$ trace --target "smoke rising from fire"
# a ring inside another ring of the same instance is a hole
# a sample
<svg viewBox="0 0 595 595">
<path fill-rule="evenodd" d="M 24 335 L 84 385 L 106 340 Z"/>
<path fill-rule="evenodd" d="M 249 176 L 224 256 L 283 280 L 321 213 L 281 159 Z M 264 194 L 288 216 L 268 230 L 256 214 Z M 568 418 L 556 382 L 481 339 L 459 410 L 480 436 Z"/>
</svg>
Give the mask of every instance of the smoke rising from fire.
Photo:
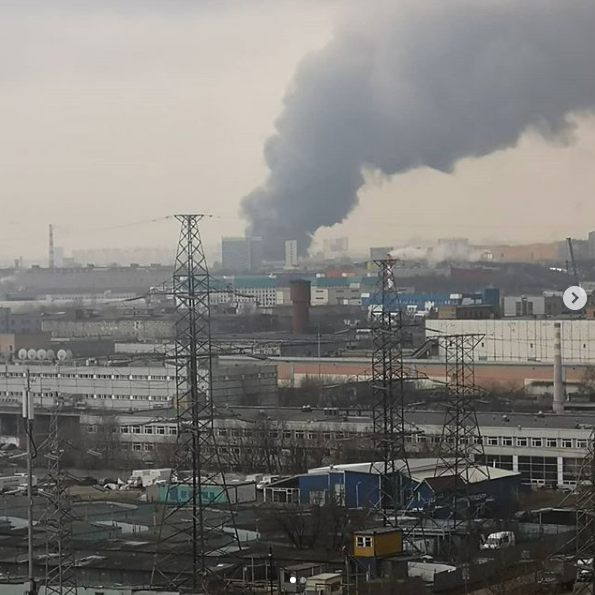
<svg viewBox="0 0 595 595">
<path fill-rule="evenodd" d="M 264 152 L 269 174 L 265 182 L 242 200 L 242 213 L 248 223 L 248 233 L 264 237 L 266 255 L 279 257 L 285 239 L 297 239 L 301 253 L 306 251 L 317 228 L 342 222 L 356 204 L 366 168 L 393 175 L 423 166 L 450 173 L 460 159 L 478 157 L 515 146 L 523 133 L 532 129 L 551 142 L 571 142 L 575 116 L 595 108 L 595 78 L 592 73 L 595 56 L 595 4 L 590 0 L 526 0 L 517 3 L 510 0 L 453 0 L 438 3 L 425 0 L 397 1 L 364 2 L 339 28 L 327 47 L 304 58 L 286 95 L 282 113 L 276 123 L 276 133 L 267 141 Z"/>
</svg>

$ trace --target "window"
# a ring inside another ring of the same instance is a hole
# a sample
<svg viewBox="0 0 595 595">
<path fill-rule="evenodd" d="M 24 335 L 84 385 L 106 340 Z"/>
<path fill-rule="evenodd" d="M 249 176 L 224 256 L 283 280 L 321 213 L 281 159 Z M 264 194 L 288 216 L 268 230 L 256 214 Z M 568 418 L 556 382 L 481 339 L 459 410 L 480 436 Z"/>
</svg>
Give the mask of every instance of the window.
<svg viewBox="0 0 595 595">
<path fill-rule="evenodd" d="M 372 538 L 370 537 L 361 536 L 357 536 L 356 541 L 357 547 L 362 548 L 371 548 L 372 546 Z"/>
<path fill-rule="evenodd" d="M 144 427 L 145 434 L 153 434 L 153 427 L 149 425 Z"/>
<path fill-rule="evenodd" d="M 323 433 L 323 438 L 326 442 L 327 441 L 331 440 L 331 434 L 330 432 L 327 432 Z"/>
<path fill-rule="evenodd" d="M 161 426 L 156 426 L 155 428 L 156 434 L 163 435 L 165 435 L 165 426 Z"/>
<path fill-rule="evenodd" d="M 152 451 L 154 447 L 154 444 L 152 443 L 144 443 L 144 450 L 147 451 Z"/>
<path fill-rule="evenodd" d="M 87 425 L 86 427 L 86 431 L 89 433 L 95 433 L 96 429 L 94 425 Z"/>
<path fill-rule="evenodd" d="M 572 448 L 572 439 L 562 439 L 562 448 Z"/>
<path fill-rule="evenodd" d="M 311 440 L 315 440 L 317 435 L 315 433 L 311 432 L 308 435 L 308 439 Z"/>
<path fill-rule="evenodd" d="M 512 437 L 502 437 L 502 446 L 506 446 L 509 447 L 513 446 L 513 441 Z"/>
<path fill-rule="evenodd" d="M 487 438 L 487 445 L 490 446 L 498 446 L 498 437 L 490 436 L 488 437 Z"/>
<path fill-rule="evenodd" d="M 133 434 L 141 434 L 141 426 L 135 425 L 136 426 L 132 426 L 131 429 Z"/>
<path fill-rule="evenodd" d="M 226 437 L 227 435 L 227 430 L 225 429 L 219 429 L 218 431 L 218 435 L 222 437 Z"/>
<path fill-rule="evenodd" d="M 546 441 L 546 446 L 550 448 L 556 448 L 557 446 L 557 439 L 555 438 L 547 438 Z"/>
<path fill-rule="evenodd" d="M 532 438 L 531 443 L 532 447 L 541 447 L 542 445 L 542 439 L 540 438 Z"/>
<path fill-rule="evenodd" d="M 134 451 L 141 451 L 142 449 L 142 443 L 140 443 L 136 442 L 132 444 L 132 446 Z"/>
<path fill-rule="evenodd" d="M 177 433 L 177 427 L 173 426 L 169 426 L 171 427 L 168 427 L 168 434 L 171 435 L 176 435 Z"/>
<path fill-rule="evenodd" d="M 303 431 L 296 431 L 295 434 L 296 439 L 304 439 L 305 435 L 305 432 Z"/>
<path fill-rule="evenodd" d="M 577 439 L 576 442 L 576 447 L 580 449 L 586 449 L 587 447 L 587 440 L 581 439 Z"/>
<path fill-rule="evenodd" d="M 517 438 L 516 441 L 517 446 L 521 447 L 525 447 L 528 446 L 528 439 L 526 438 Z"/>
<path fill-rule="evenodd" d="M 292 432 L 290 431 L 284 431 L 283 434 L 283 438 L 286 439 L 291 439 L 292 437 Z"/>
</svg>

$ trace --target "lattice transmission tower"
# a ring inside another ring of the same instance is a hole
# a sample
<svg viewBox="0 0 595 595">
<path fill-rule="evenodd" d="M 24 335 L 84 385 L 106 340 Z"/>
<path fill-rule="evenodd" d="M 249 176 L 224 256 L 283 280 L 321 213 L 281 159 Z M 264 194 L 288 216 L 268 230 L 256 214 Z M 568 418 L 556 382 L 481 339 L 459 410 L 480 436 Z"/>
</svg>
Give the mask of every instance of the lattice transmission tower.
<svg viewBox="0 0 595 595">
<path fill-rule="evenodd" d="M 437 338 L 445 357 L 446 392 L 444 404 L 446 409 L 444 423 L 440 443 L 435 477 L 444 477 L 444 493 L 448 494 L 448 501 L 442 503 L 451 509 L 451 529 L 454 533 L 463 531 L 470 535 L 473 529 L 473 523 L 481 513 L 485 504 L 472 495 L 472 485 L 490 478 L 489 466 L 486 464 L 484 446 L 473 401 L 481 393 L 475 383 L 474 351 L 484 335 L 469 334 L 438 336 Z"/>
<path fill-rule="evenodd" d="M 172 292 L 177 316 L 175 331 L 175 349 L 177 436 L 172 474 L 168 486 L 151 584 L 210 593 L 217 590 L 213 570 L 219 559 L 239 551 L 240 543 L 225 479 L 225 465 L 216 443 L 214 426 L 215 410 L 212 398 L 212 351 L 210 317 L 210 278 L 199 230 L 202 215 L 176 215 L 181 227 L 174 272 Z"/>
<path fill-rule="evenodd" d="M 59 397 L 55 399 L 51 416 L 48 438 L 40 448 L 47 461 L 48 480 L 43 492 L 49 501 L 44 515 L 40 520 L 40 525 L 46 530 L 46 553 L 45 594 L 76 595 L 77 591 L 75 552 L 73 541 L 73 523 L 75 519 L 70 492 L 70 483 L 62 464 L 69 443 L 61 433 L 60 421 L 64 403 Z"/>
<path fill-rule="evenodd" d="M 588 449 L 581 466 L 577 479 L 577 483 L 572 495 L 575 499 L 576 517 L 575 549 L 578 580 L 574 587 L 574 594 L 585 595 L 593 593 L 595 569 L 595 429 L 591 434 L 588 441 Z"/>
<path fill-rule="evenodd" d="M 407 428 L 404 416 L 405 371 L 403 361 L 403 316 L 400 306 L 394 271 L 396 261 L 392 259 L 374 260 L 378 270 L 377 279 L 371 313 L 371 328 L 373 348 L 372 359 L 373 427 L 373 440 L 376 463 L 380 463 L 380 470 L 382 477 L 380 504 L 385 524 L 396 525 L 398 511 L 407 503 L 403 487 L 402 474 L 409 471 L 406 444 Z"/>
</svg>

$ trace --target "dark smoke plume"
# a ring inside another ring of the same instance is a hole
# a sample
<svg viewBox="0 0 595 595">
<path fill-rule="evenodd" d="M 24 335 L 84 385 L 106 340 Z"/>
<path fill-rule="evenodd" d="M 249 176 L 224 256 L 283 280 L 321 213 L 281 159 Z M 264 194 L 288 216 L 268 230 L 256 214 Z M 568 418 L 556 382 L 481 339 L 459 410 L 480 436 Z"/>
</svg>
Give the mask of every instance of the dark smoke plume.
<svg viewBox="0 0 595 595">
<path fill-rule="evenodd" d="M 525 130 L 534 129 L 550 140 L 567 142 L 572 138 L 573 114 L 592 110 L 595 104 L 595 1 L 589 0 L 442 0 L 382 1 L 359 2 L 359 14 L 340 29 L 326 48 L 303 59 L 284 101 L 284 110 L 276 124 L 277 133 L 266 142 L 265 156 L 270 172 L 267 181 L 242 200 L 242 213 L 248 221 L 248 232 L 264 237 L 267 256 L 280 257 L 285 239 L 298 239 L 300 251 L 305 253 L 316 230 L 342 221 L 357 203 L 357 193 L 364 181 L 362 171 L 369 167 L 390 175 L 425 166 L 449 173 L 462 157 L 481 156 L 515 145 Z"/>
</svg>

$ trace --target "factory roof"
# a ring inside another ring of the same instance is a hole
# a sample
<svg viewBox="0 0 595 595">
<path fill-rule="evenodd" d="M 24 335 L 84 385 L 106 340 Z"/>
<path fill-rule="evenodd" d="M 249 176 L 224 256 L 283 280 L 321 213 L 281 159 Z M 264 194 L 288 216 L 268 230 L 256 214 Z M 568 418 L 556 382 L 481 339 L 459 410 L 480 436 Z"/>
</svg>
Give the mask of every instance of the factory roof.
<svg viewBox="0 0 595 595">
<path fill-rule="evenodd" d="M 467 483 L 481 483 L 482 481 L 500 479 L 507 477 L 518 476 L 520 473 L 503 469 L 486 466 L 478 466 L 474 467 L 469 467 L 459 474 Z M 427 481 L 431 484 L 435 480 L 449 480 L 453 477 L 451 473 L 440 472 L 440 468 L 447 470 L 443 465 L 430 470 L 429 469 L 411 473 L 411 478 L 418 482 Z M 416 459 L 411 459 L 410 462 L 412 462 Z"/>
<path fill-rule="evenodd" d="M 367 462 L 363 463 L 343 464 L 325 466 L 308 470 L 308 474 L 318 474 L 331 472 L 342 471 L 361 473 L 379 474 L 383 472 L 384 462 Z M 430 469 L 434 470 L 436 466 L 436 458 L 420 458 L 409 460 L 409 470 L 417 470 Z M 394 466 L 395 470 L 401 470 L 406 466 L 403 460 L 394 461 Z"/>
<path fill-rule="evenodd" d="M 296 407 L 269 407 L 265 410 L 257 407 L 231 407 L 227 409 L 220 409 L 219 414 L 223 417 L 234 417 L 240 420 L 253 421 L 264 419 L 283 421 L 323 422 L 321 421 L 352 423 L 371 423 L 372 419 L 370 410 L 354 407 L 348 410 L 334 408 L 312 408 L 304 409 Z M 570 413 L 564 414 L 542 413 L 527 413 L 477 412 L 478 423 L 482 427 L 508 427 L 566 429 L 590 429 L 595 428 L 595 413 Z M 405 420 L 414 426 L 435 425 L 443 425 L 446 412 L 439 410 L 417 410 L 409 409 L 405 411 Z"/>
<path fill-rule="evenodd" d="M 418 483 L 427 480 L 445 480 L 451 478 L 452 474 L 448 468 L 445 461 L 435 458 L 409 458 L 407 466 L 402 460 L 394 461 L 395 470 L 400 471 Z M 382 474 L 384 467 L 384 462 L 369 462 L 356 464 L 334 465 L 310 469 L 307 474 L 315 475 L 341 471 L 375 474 Z M 519 473 L 487 466 L 477 466 L 468 468 L 460 474 L 467 483 L 479 483 L 488 479 L 490 480 L 519 475 Z"/>
</svg>

